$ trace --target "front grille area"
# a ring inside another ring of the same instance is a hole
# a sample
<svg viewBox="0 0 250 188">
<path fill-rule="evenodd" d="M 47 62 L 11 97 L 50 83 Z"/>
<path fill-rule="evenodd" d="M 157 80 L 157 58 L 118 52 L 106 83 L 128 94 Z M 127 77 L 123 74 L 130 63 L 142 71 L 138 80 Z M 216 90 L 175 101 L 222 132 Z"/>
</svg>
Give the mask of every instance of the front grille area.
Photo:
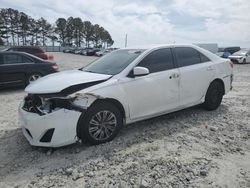
<svg viewBox="0 0 250 188">
<path fill-rule="evenodd" d="M 40 142 L 50 142 L 51 140 L 55 129 L 53 128 L 46 131 L 46 132 L 40 140 Z"/>
</svg>

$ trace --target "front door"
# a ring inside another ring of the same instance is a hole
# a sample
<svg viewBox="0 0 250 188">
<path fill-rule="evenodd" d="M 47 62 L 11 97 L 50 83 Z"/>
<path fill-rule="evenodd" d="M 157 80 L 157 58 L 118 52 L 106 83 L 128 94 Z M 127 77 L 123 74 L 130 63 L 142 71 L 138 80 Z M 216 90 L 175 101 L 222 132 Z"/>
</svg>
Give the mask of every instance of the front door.
<svg viewBox="0 0 250 188">
<path fill-rule="evenodd" d="M 174 65 L 172 53 L 170 48 L 166 48 L 153 51 L 142 60 L 137 66 L 145 67 L 149 69 L 150 74 L 143 76 L 132 78 L 128 77 L 123 79 L 121 85 L 125 92 L 126 92 L 129 105 L 130 115 L 131 120 L 137 120 L 156 115 L 156 114 L 163 113 L 175 108 L 179 106 L 179 71 Z"/>
</svg>

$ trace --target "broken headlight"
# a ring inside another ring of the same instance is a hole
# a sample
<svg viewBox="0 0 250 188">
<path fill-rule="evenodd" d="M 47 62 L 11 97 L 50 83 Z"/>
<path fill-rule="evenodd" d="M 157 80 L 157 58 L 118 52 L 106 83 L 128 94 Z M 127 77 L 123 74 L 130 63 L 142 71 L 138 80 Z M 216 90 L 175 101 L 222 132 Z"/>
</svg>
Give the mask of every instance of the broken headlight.
<svg viewBox="0 0 250 188">
<path fill-rule="evenodd" d="M 40 115 L 44 115 L 60 109 L 65 109 L 78 111 L 83 112 L 86 108 L 78 101 L 77 97 L 52 97 L 52 98 L 40 96 L 38 95 L 28 95 L 25 99 L 23 107 L 23 109 L 29 112 L 31 112 L 36 113 Z"/>
</svg>

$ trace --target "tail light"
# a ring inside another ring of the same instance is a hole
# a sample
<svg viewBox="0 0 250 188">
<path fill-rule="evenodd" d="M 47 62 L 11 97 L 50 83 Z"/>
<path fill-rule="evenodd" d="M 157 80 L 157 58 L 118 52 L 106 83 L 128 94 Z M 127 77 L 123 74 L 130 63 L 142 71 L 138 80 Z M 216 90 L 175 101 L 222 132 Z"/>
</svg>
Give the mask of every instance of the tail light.
<svg viewBox="0 0 250 188">
<path fill-rule="evenodd" d="M 55 65 L 52 65 L 52 68 L 56 71 L 57 71 L 59 70 L 59 66 L 57 64 L 53 64 Z"/>
<path fill-rule="evenodd" d="M 46 55 L 48 56 L 48 60 L 54 60 L 54 56 L 52 55 Z"/>
</svg>

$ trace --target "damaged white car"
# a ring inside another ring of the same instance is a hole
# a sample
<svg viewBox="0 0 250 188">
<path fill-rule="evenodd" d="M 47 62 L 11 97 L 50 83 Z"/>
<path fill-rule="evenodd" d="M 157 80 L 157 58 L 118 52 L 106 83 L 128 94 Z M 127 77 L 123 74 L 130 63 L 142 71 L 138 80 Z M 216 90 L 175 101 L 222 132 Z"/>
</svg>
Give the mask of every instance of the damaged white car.
<svg viewBox="0 0 250 188">
<path fill-rule="evenodd" d="M 78 70 L 67 71 L 54 74 L 44 77 L 29 85 L 25 90 L 28 94 L 20 105 L 19 111 L 20 121 L 23 133 L 30 143 L 35 146 L 58 147 L 74 143 L 79 140 L 85 140 L 93 144 L 100 144 L 111 140 L 116 136 L 123 125 L 150 118 L 196 105 L 201 103 L 207 110 L 214 110 L 220 105 L 223 97 L 232 87 L 233 71 L 233 67 L 232 62 L 221 58 L 205 50 L 193 45 L 162 45 L 158 46 L 128 48 L 115 51 L 97 60 L 86 67 Z"/>
<path fill-rule="evenodd" d="M 241 49 L 240 51 L 236 52 L 228 57 L 232 62 L 237 63 L 243 64 L 250 63 L 250 50 L 248 49 Z"/>
</svg>

